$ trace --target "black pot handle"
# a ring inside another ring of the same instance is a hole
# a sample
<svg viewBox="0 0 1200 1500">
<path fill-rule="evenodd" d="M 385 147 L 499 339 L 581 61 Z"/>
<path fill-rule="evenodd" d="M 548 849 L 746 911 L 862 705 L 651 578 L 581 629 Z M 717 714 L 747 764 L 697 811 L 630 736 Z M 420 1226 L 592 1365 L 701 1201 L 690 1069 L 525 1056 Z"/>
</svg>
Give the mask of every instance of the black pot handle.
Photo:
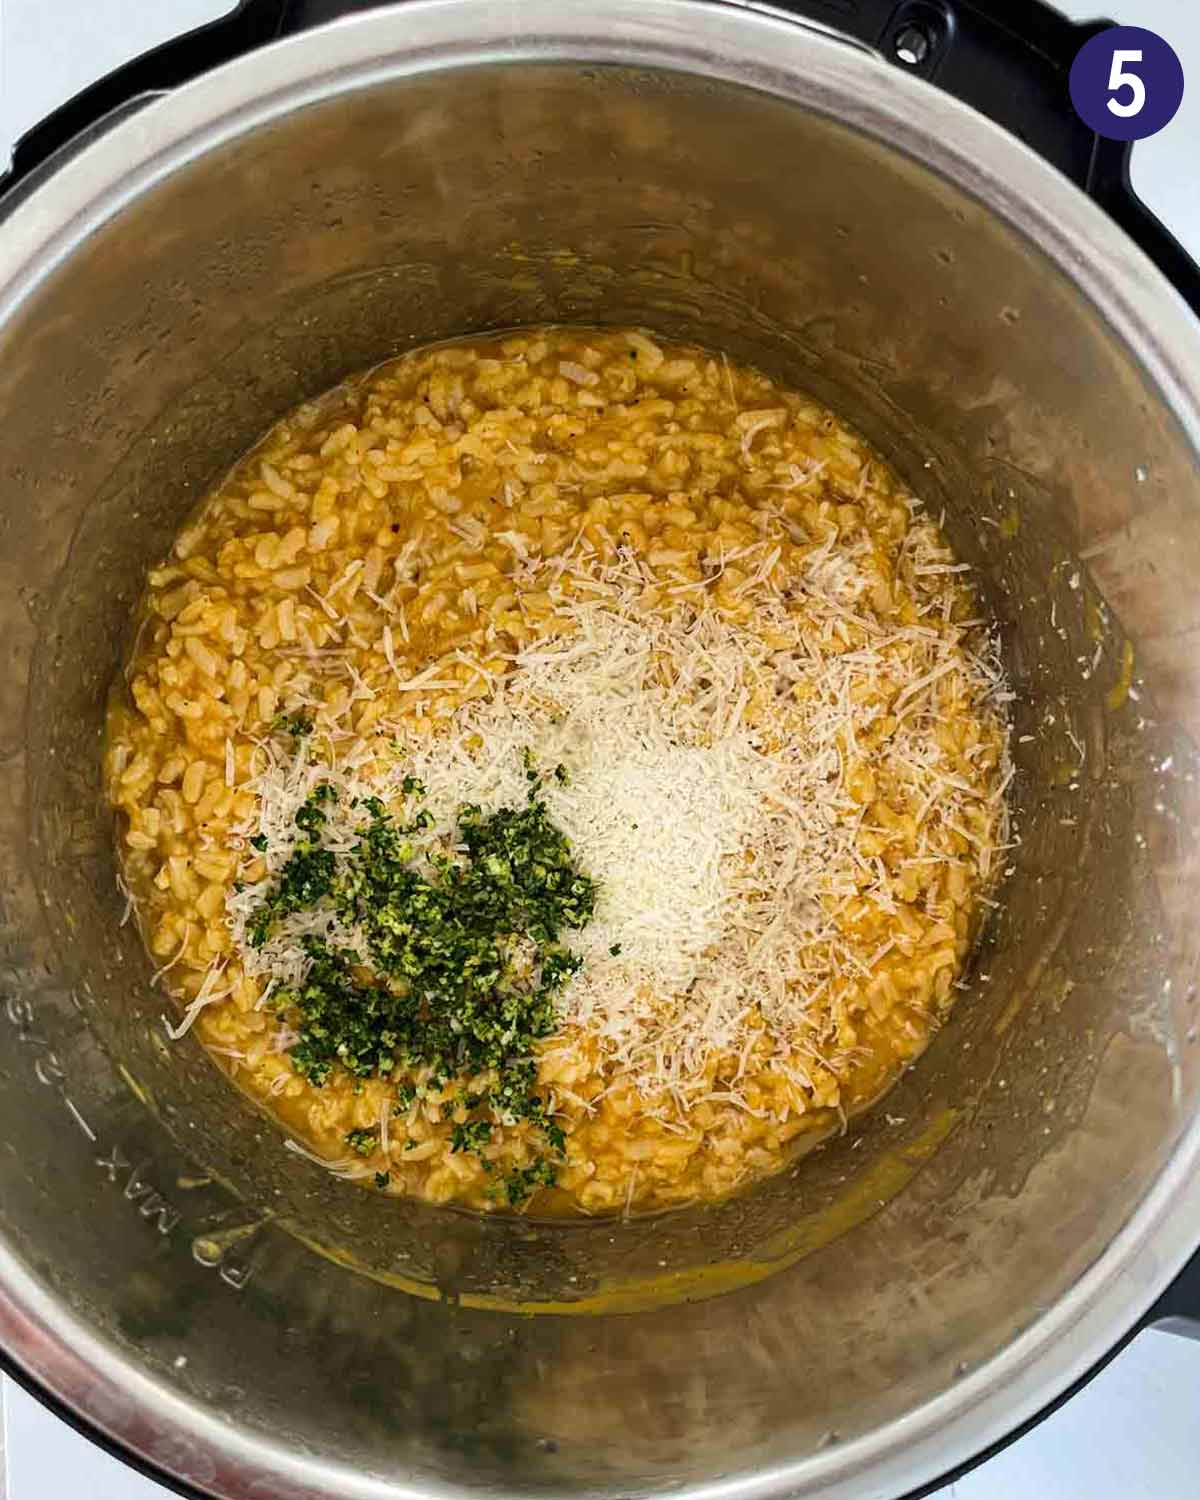
<svg viewBox="0 0 1200 1500">
<path fill-rule="evenodd" d="M 0 194 L 6 206 L 20 187 L 28 185 L 65 154 L 69 154 L 143 102 L 147 102 L 221 64 L 283 35 L 290 0 L 242 0 L 229 15 L 172 39 L 111 72 L 70 99 L 25 133 L 15 144 L 7 173 L 0 177 Z"/>
<path fill-rule="evenodd" d="M 914 73 L 967 103 L 1022 140 L 1086 191 L 1136 242 L 1200 316 L 1200 266 L 1137 195 L 1130 181 L 1131 144 L 1099 138 L 1074 111 L 1069 95 L 1068 74 L 1076 53 L 1086 41 L 1115 24 L 1102 19 L 1076 24 L 1042 0 L 772 0 L 778 7 L 856 38 L 905 71 Z"/>
<path fill-rule="evenodd" d="M 1148 1312 L 1139 1327 L 1138 1332 L 1147 1327 L 1157 1327 L 1200 1340 L 1200 1251 L 1198 1251 Z"/>
</svg>

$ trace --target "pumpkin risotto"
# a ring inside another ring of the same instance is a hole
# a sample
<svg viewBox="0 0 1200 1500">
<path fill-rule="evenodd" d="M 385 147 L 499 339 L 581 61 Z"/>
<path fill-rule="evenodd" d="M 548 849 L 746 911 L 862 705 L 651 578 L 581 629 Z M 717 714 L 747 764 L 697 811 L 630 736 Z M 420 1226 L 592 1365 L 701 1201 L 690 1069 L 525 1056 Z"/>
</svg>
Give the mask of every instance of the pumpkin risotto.
<svg viewBox="0 0 1200 1500">
<path fill-rule="evenodd" d="M 289 1146 L 379 1190 L 488 1209 L 622 1213 L 716 1198 L 769 1171 L 875 1099 L 920 1052 L 947 1011 L 1006 843 L 1007 697 L 989 629 L 940 530 L 881 460 L 826 410 L 721 357 L 626 332 L 556 328 L 424 350 L 356 379 L 283 420 L 193 515 L 149 581 L 133 656 L 109 715 L 105 775 L 119 823 L 121 876 L 163 983 L 179 1004 L 169 1034 L 190 1032 L 287 1127 Z"/>
</svg>

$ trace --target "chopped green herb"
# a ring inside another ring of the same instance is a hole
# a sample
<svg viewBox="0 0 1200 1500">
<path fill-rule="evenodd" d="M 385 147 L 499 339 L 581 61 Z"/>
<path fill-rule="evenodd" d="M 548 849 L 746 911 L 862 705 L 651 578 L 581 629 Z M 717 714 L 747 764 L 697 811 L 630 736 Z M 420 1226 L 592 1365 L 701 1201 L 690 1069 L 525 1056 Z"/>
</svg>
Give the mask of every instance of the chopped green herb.
<svg viewBox="0 0 1200 1500">
<path fill-rule="evenodd" d="M 264 834 L 259 834 L 250 838 L 249 842 L 252 847 L 259 852 L 266 853 L 268 846 L 268 840 Z"/>
<path fill-rule="evenodd" d="M 253 948 L 263 947 L 276 920 L 291 913 L 309 908 L 332 893 L 336 864 L 335 856 L 316 842 L 328 817 L 320 805 L 325 801 L 337 801 L 337 790 L 328 782 L 319 783 L 295 815 L 295 825 L 308 836 L 298 841 L 291 856 L 280 872 L 275 890 L 252 916 L 248 928 L 248 941 Z"/>
<path fill-rule="evenodd" d="M 358 928 L 366 958 L 311 934 L 301 940 L 310 961 L 304 982 L 276 991 L 271 1002 L 300 1033 L 289 1055 L 296 1072 L 320 1087 L 338 1065 L 357 1080 L 423 1068 L 435 1089 L 454 1077 L 486 1075 L 491 1081 L 480 1091 L 457 1090 L 443 1106 L 444 1119 L 464 1108 L 473 1118 L 454 1126 L 451 1150 L 478 1152 L 491 1140 L 494 1126 L 527 1121 L 538 1130 L 551 1153 L 562 1154 L 566 1137 L 536 1090 L 536 1045 L 557 1027 L 557 995 L 582 962 L 561 942 L 564 931 L 584 928 L 594 915 L 598 888 L 576 867 L 567 837 L 551 822 L 541 795 L 542 777 L 526 751 L 527 801 L 486 815 L 475 805 L 459 809 L 455 859 L 434 853 L 416 864 L 409 834 L 433 824 L 433 815 L 423 808 L 408 825 L 398 825 L 379 798 L 363 799 L 366 819 L 349 854 L 337 856 L 319 845 L 328 818 L 324 804 L 338 799 L 332 783 L 318 783 L 294 819 L 303 836 L 279 874 L 274 890 L 251 919 L 250 942 L 261 947 L 279 918 L 328 900 L 343 923 Z M 517 1206 L 556 1176 L 553 1161 L 540 1155 L 505 1183 L 509 1202 Z M 417 1094 L 409 1084 L 397 1088 L 394 1113 L 406 1113 Z M 415 777 L 402 783 L 406 795 L 423 796 L 425 789 Z"/>
<path fill-rule="evenodd" d="M 481 1119 L 456 1125 L 452 1133 L 452 1152 L 479 1152 L 490 1142 L 493 1128 L 491 1122 Z"/>
<path fill-rule="evenodd" d="M 552 1186 L 556 1179 L 554 1167 L 545 1157 L 538 1157 L 530 1165 L 516 1170 L 505 1177 L 504 1184 L 510 1206 L 521 1207 L 532 1194 L 542 1187 Z"/>
<path fill-rule="evenodd" d="M 375 1131 L 367 1129 L 353 1129 L 346 1134 L 346 1141 L 354 1152 L 364 1157 L 372 1154 L 376 1149 L 378 1142 Z"/>
<path fill-rule="evenodd" d="M 296 826 L 313 837 L 317 837 L 328 820 L 327 814 L 322 810 L 321 804 L 325 802 L 335 802 L 339 799 L 337 789 L 331 783 L 323 782 L 317 785 L 295 815 Z"/>
<path fill-rule="evenodd" d="M 610 955 L 614 957 L 619 956 L 622 950 L 622 946 L 619 942 L 611 945 L 608 950 Z"/>
<path fill-rule="evenodd" d="M 324 1085 L 336 1063 L 356 1078 L 388 1074 L 394 1066 L 399 1035 L 389 1024 L 396 998 L 381 986 L 359 984 L 352 972 L 352 956 L 330 946 L 324 940 L 310 936 L 301 941 L 311 961 L 305 980 L 295 988 L 277 990 L 272 1001 L 278 1009 L 295 1009 L 301 1015 L 300 1039 L 288 1053 L 295 1070 L 316 1086 Z"/>
<path fill-rule="evenodd" d="M 381 1190 L 387 1188 L 390 1182 L 390 1172 L 376 1172 L 374 1179 L 376 1187 Z"/>
<path fill-rule="evenodd" d="M 308 737 L 313 732 L 315 725 L 311 716 L 302 712 L 298 712 L 290 715 L 282 714 L 277 716 L 272 725 L 272 731 L 276 733 L 286 733 L 298 738 Z"/>
<path fill-rule="evenodd" d="M 486 1095 L 468 1091 L 461 1087 L 455 1091 L 451 1098 L 442 1104 L 442 1119 L 450 1119 L 460 1108 L 470 1111 L 475 1109 L 485 1101 Z"/>
</svg>

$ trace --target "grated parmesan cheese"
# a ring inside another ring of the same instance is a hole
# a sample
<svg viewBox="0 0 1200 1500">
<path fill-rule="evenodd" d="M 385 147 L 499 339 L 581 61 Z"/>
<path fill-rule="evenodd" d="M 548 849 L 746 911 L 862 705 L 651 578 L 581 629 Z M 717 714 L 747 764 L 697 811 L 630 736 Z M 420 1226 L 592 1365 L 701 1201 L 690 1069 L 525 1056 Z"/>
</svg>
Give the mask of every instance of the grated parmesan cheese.
<svg viewBox="0 0 1200 1500">
<path fill-rule="evenodd" d="M 771 537 L 714 561 L 714 577 L 735 561 L 757 606 L 748 624 L 733 620 L 703 599 L 662 590 L 649 567 L 624 556 L 605 566 L 584 545 L 550 565 L 519 556 L 524 582 L 547 590 L 554 612 L 545 632 L 510 657 L 501 680 L 460 651 L 452 658 L 476 672 L 491 694 L 463 703 L 428 733 L 425 696 L 457 685 L 438 661 L 405 681 L 397 668 L 390 625 L 381 628 L 379 661 L 405 712 L 366 737 L 317 733 L 288 760 L 264 745 L 267 764 L 250 783 L 258 811 L 242 832 L 267 839 L 267 877 L 230 893 L 229 918 L 247 973 L 295 984 L 307 968 L 299 939 L 315 933 L 366 957 L 364 940 L 323 907 L 289 916 L 260 951 L 245 943 L 246 923 L 295 844 L 294 814 L 320 780 L 340 788 L 322 838 L 334 853 L 353 848 L 362 798 L 375 795 L 398 808 L 404 776 L 419 776 L 434 823 L 416 842 L 452 852 L 458 808 L 467 801 L 489 811 L 524 800 L 526 749 L 546 774 L 541 795 L 601 891 L 595 921 L 570 941 L 584 965 L 563 994 L 562 1022 L 595 1038 L 609 1077 L 638 1088 L 648 1110 L 666 1115 L 708 1099 L 730 1099 L 750 1111 L 737 1083 L 763 1047 L 772 1066 L 804 1088 L 813 1045 L 847 985 L 865 983 L 904 936 L 893 937 L 864 956 L 847 940 L 842 919 L 848 901 L 895 915 L 906 873 L 862 852 L 865 838 L 886 833 L 866 820 L 860 745 L 875 740 L 869 778 L 916 808 L 917 858 L 967 863 L 986 878 L 993 841 L 967 826 L 963 809 L 983 806 L 977 789 L 946 765 L 931 729 L 956 691 L 979 703 L 1005 701 L 994 647 L 974 625 L 884 623 L 863 605 L 872 585 L 868 552 L 827 541 L 810 551 L 785 591 L 777 576 L 781 547 Z M 948 570 L 945 550 L 918 538 L 910 566 L 935 577 Z M 714 1068 L 732 1057 L 737 1069 L 714 1091 Z M 946 833 L 961 835 L 967 855 L 946 853 Z M 1002 843 L 1005 810 L 998 796 L 990 808 Z M 764 413 L 746 413 L 745 434 L 761 429 Z M 564 785 L 549 774 L 561 762 L 569 776 Z"/>
</svg>

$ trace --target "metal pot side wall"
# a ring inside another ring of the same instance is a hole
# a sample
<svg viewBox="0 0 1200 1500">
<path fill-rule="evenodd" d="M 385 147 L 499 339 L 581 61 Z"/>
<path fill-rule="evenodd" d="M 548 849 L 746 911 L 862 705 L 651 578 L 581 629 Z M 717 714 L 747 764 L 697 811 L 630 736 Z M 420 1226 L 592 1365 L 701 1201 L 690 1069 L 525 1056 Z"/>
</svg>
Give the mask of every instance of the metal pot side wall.
<svg viewBox="0 0 1200 1500">
<path fill-rule="evenodd" d="M 583 18 L 528 4 L 518 37 L 474 2 L 409 6 L 284 44 L 145 110 L 60 171 L 9 219 L 0 239 L 0 954 L 10 1024 L 1 1050 L 0 1339 L 65 1402 L 166 1470 L 222 1497 L 410 1494 L 894 1494 L 986 1441 L 1064 1384 L 1168 1279 L 1200 1223 L 1185 1178 L 1196 1149 L 1196 631 L 1200 621 L 1194 334 L 1156 274 L 1065 183 L 966 111 L 830 39 L 731 7 L 607 0 Z M 976 566 L 1003 633 L 1017 696 L 1019 845 L 997 917 L 951 1023 L 881 1111 L 785 1176 L 718 1210 L 627 1224 L 558 1226 L 485 1221 L 354 1193 L 296 1157 L 189 1040 L 168 1047 L 146 960 L 118 897 L 99 781 L 99 728 L 141 578 L 200 494 L 274 418 L 348 373 L 433 338 L 547 320 L 636 324 L 722 348 L 828 400 L 890 454 Z"/>
</svg>

